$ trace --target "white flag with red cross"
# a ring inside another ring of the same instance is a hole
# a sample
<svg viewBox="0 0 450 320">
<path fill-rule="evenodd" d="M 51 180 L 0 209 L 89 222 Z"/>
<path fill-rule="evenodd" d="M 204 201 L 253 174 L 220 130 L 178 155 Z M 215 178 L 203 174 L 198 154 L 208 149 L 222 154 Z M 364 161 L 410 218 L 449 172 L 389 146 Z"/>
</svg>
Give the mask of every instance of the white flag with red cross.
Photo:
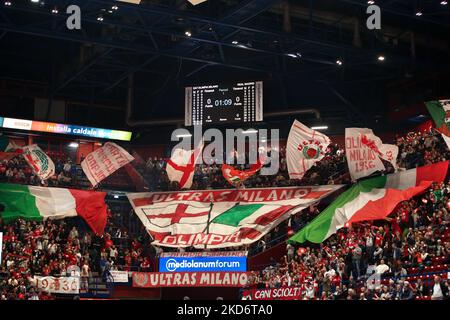
<svg viewBox="0 0 450 320">
<path fill-rule="evenodd" d="M 174 150 L 171 157 L 166 166 L 166 170 L 169 180 L 178 182 L 181 189 L 189 189 L 192 185 L 196 161 L 197 163 L 197 158 L 201 155 L 201 151 L 203 147 L 203 143 L 201 140 L 196 149 L 187 151 L 183 149 L 179 148 Z"/>
<path fill-rule="evenodd" d="M 301 179 L 304 175 L 313 165 L 324 157 L 327 148 L 331 141 L 325 134 L 314 130 L 295 120 L 291 128 L 287 142 L 286 152 L 287 164 L 290 179 Z"/>
</svg>

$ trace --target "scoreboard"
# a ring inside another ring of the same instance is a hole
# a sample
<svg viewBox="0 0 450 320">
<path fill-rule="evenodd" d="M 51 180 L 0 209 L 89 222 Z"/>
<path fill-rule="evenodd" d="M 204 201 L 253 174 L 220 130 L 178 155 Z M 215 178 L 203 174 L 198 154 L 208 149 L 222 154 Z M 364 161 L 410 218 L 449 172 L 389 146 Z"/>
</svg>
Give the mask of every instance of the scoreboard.
<svg viewBox="0 0 450 320">
<path fill-rule="evenodd" d="M 222 123 L 240 123 L 263 121 L 263 83 L 260 81 L 256 82 L 241 82 L 229 85 L 209 85 L 190 87 L 185 87 L 185 126 L 200 125 L 212 125 Z"/>
</svg>

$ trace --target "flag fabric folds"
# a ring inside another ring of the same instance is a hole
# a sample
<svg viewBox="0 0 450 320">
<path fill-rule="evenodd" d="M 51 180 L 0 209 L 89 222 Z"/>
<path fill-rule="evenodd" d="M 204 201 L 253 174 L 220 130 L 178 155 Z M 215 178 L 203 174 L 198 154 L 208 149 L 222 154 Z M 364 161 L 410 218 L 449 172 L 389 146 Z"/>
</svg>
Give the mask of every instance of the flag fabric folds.
<svg viewBox="0 0 450 320">
<path fill-rule="evenodd" d="M 33 145 L 26 146 L 22 148 L 23 152 L 22 154 L 24 158 L 31 167 L 36 175 L 42 180 L 46 180 L 55 174 L 55 166 L 53 162 L 49 156 L 37 145 L 33 143 Z"/>
<path fill-rule="evenodd" d="M 133 207 L 135 212 L 153 239 L 153 245 L 169 247 L 180 247 L 213 248 L 230 247 L 253 243 L 261 238 L 280 223 L 299 211 L 305 209 L 343 186 L 325 186 L 228 190 L 203 190 L 172 192 L 138 193 L 131 193 L 127 194 L 129 200 Z"/>
<path fill-rule="evenodd" d="M 234 185 L 238 183 L 243 182 L 255 174 L 263 167 L 263 163 L 262 163 L 259 158 L 256 164 L 251 165 L 249 169 L 247 170 L 240 170 L 236 169 L 232 166 L 227 164 L 223 164 L 222 167 L 222 173 L 224 177 L 230 184 Z"/>
<path fill-rule="evenodd" d="M 437 130 L 440 132 L 449 149 L 450 149 L 450 100 L 440 100 L 438 101 L 432 101 L 426 102 L 426 106 L 432 118 L 436 125 Z"/>
<path fill-rule="evenodd" d="M 124 149 L 115 143 L 107 142 L 104 146 L 88 154 L 81 164 L 82 169 L 93 186 L 95 186 L 110 175 L 125 165 L 134 160 L 134 158 Z"/>
<path fill-rule="evenodd" d="M 170 181 L 175 181 L 179 183 L 180 189 L 189 189 L 192 185 L 195 169 L 195 165 L 198 159 L 201 155 L 201 151 L 203 147 L 203 141 L 200 141 L 197 147 L 193 150 L 187 151 L 181 148 L 175 149 L 166 165 L 166 172 Z"/>
<path fill-rule="evenodd" d="M 391 162 L 395 169 L 397 168 L 396 162 L 398 153 L 398 146 L 387 144 L 383 144 L 380 138 L 375 135 L 371 129 L 365 128 L 346 128 L 345 133 L 345 142 L 347 163 L 352 180 L 355 181 L 360 178 L 368 176 L 377 171 L 383 171 L 386 169 L 381 159 Z"/>
<path fill-rule="evenodd" d="M 87 191 L 61 188 L 51 188 L 10 184 L 0 184 L 0 204 L 4 205 L 4 210 L 1 214 L 3 219 L 7 222 L 19 218 L 40 221 L 48 219 L 60 219 L 70 217 L 79 216 L 84 219 L 93 231 L 99 235 L 103 234 L 107 218 L 107 207 L 105 201 L 106 192 Z"/>
<path fill-rule="evenodd" d="M 331 141 L 327 136 L 322 133 L 311 129 L 300 122 L 295 120 L 292 126 L 288 137 L 286 149 L 286 160 L 290 179 L 301 179 L 304 175 L 313 165 L 324 157 L 327 148 Z"/>
<path fill-rule="evenodd" d="M 389 175 L 372 178 L 359 182 L 343 193 L 314 219 L 310 223 L 289 239 L 289 241 L 302 243 L 306 241 L 317 243 L 321 243 L 341 228 L 347 223 L 352 223 L 363 221 L 382 219 L 386 218 L 395 208 L 401 202 L 407 200 L 424 191 L 434 182 L 442 182 L 446 177 L 448 166 L 448 161 L 438 163 Z"/>
</svg>

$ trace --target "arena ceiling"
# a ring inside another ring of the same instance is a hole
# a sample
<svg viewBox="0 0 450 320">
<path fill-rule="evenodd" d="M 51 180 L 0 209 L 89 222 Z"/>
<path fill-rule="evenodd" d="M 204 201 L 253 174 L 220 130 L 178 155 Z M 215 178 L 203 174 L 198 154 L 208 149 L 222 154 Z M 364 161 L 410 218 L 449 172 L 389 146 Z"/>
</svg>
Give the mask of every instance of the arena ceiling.
<svg viewBox="0 0 450 320">
<path fill-rule="evenodd" d="M 41 96 L 51 99 L 64 99 L 74 101 L 89 111 L 72 112 L 73 122 L 102 117 L 104 126 L 111 120 L 111 126 L 125 126 L 125 112 L 130 74 L 134 79 L 135 103 L 133 117 L 139 119 L 171 118 L 182 117 L 183 107 L 183 87 L 187 85 L 236 80 L 264 80 L 266 93 L 265 111 L 274 111 L 313 107 L 319 110 L 323 119 L 339 122 L 342 126 L 355 123 L 365 124 L 383 116 L 386 103 L 385 85 L 394 81 L 405 81 L 448 71 L 450 15 L 450 5 L 443 5 L 442 1 L 378 0 L 374 2 L 382 8 L 382 30 L 369 30 L 366 26 L 367 0 L 289 0 L 207 1 L 195 6 L 184 0 L 144 0 L 138 5 L 106 0 L 62 1 L 1 0 L 0 5 L 0 78 L 2 84 L 0 93 Z M 65 7 L 75 3 L 81 7 L 81 30 L 67 30 Z"/>
</svg>

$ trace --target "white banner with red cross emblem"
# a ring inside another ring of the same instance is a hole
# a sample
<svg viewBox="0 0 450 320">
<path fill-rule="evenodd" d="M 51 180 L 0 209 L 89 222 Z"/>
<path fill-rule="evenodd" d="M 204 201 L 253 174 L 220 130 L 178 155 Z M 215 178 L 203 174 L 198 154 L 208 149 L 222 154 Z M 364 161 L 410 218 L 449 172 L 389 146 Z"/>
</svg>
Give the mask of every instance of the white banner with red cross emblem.
<svg viewBox="0 0 450 320">
<path fill-rule="evenodd" d="M 279 224 L 294 214 L 308 207 L 342 187 L 337 185 L 304 187 L 219 190 L 187 191 L 179 192 L 131 193 L 127 195 L 137 215 L 153 239 L 153 245 L 172 247 L 222 248 L 250 244 L 258 240 Z"/>
<path fill-rule="evenodd" d="M 331 141 L 327 136 L 317 131 L 313 130 L 296 120 L 295 120 L 291 128 L 287 142 L 286 152 L 287 164 L 290 179 L 301 179 L 304 175 L 313 165 L 324 157 L 327 148 Z"/>
</svg>

